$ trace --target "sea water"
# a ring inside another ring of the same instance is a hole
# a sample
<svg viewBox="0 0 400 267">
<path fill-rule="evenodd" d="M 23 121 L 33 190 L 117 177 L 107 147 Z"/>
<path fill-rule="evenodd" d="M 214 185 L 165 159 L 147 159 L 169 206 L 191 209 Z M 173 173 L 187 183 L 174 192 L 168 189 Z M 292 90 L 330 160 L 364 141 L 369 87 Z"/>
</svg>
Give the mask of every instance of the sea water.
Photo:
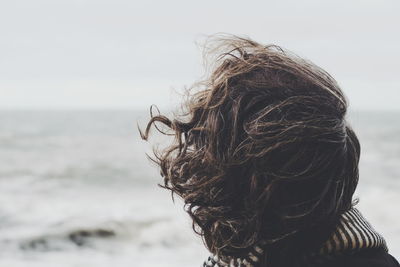
<svg viewBox="0 0 400 267">
<path fill-rule="evenodd" d="M 190 220 L 183 210 L 181 201 L 177 197 L 173 203 L 169 192 L 156 185 L 161 182 L 158 168 L 147 159 L 145 153 L 151 154 L 151 146 L 140 139 L 137 129 L 137 122 L 143 127 L 149 115 L 140 111 L 0 111 L 0 267 L 25 267 L 29 266 L 52 267 L 85 267 L 90 266 L 103 267 L 138 267 L 199 266 L 208 255 L 201 239 L 192 232 Z M 358 207 L 374 226 L 386 239 L 392 254 L 400 258 L 400 216 L 398 206 L 400 202 L 400 114 L 395 112 L 352 112 L 349 118 L 360 139 L 362 146 L 362 154 L 360 166 L 360 182 L 356 195 L 360 200 Z M 155 138 L 154 141 L 162 144 L 164 140 Z"/>
</svg>

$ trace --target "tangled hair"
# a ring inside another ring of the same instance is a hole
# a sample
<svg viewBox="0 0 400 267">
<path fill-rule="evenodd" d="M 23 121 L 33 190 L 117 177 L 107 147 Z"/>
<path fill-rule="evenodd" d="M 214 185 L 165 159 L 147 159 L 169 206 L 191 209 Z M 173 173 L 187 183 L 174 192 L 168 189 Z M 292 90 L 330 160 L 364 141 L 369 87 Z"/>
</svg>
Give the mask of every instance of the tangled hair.
<svg viewBox="0 0 400 267">
<path fill-rule="evenodd" d="M 353 207 L 352 197 L 358 182 L 358 167 L 360 147 L 357 137 L 345 120 L 347 102 L 339 86 L 329 74 L 313 64 L 274 45 L 265 46 L 248 39 L 236 37 L 229 37 L 215 40 L 212 52 L 217 55 L 210 75 L 202 82 L 195 85 L 196 92 L 191 92 L 188 99 L 184 104 L 185 112 L 170 119 L 162 115 L 152 115 L 144 131 L 140 131 L 142 138 L 147 141 L 152 124 L 160 123 L 170 131 L 165 132 L 156 127 L 161 133 L 175 135 L 174 143 L 160 151 L 156 151 L 153 159 L 160 167 L 164 182 L 161 186 L 170 190 L 184 200 L 186 210 L 193 220 L 193 230 L 202 236 L 207 248 L 216 255 L 238 255 L 261 240 L 266 240 L 268 244 L 282 244 L 308 229 L 336 222 L 340 214 Z"/>
</svg>

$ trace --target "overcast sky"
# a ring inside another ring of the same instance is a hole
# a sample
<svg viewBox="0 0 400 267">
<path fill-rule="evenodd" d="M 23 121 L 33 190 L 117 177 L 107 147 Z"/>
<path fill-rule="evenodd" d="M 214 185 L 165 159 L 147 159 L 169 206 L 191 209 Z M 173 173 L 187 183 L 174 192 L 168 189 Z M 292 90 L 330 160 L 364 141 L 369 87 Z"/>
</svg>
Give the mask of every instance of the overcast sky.
<svg viewBox="0 0 400 267">
<path fill-rule="evenodd" d="M 176 104 L 180 99 L 176 92 L 181 92 L 185 85 L 189 85 L 202 76 L 201 50 L 195 43 L 203 40 L 205 35 L 222 32 L 246 36 L 260 42 L 278 44 L 310 60 L 324 68 L 336 78 L 348 97 L 352 109 L 400 109 L 400 0 L 367 0 L 303 1 L 297 0 L 229 1 L 217 0 L 187 1 L 83 0 L 13 0 L 0 2 L 0 108 L 44 109 L 53 108 L 141 108 L 156 104 L 162 107 Z"/>
</svg>

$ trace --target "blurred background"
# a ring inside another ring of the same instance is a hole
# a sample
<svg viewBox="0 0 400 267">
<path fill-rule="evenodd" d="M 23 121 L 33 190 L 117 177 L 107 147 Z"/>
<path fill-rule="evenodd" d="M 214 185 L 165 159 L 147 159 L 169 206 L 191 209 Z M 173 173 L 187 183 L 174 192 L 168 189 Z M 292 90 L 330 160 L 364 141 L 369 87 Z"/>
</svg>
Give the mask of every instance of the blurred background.
<svg viewBox="0 0 400 267">
<path fill-rule="evenodd" d="M 182 90 L 203 76 L 200 42 L 208 35 L 223 32 L 250 37 L 259 42 L 280 45 L 314 62 L 328 71 L 337 79 L 350 101 L 349 119 L 360 138 L 362 149 L 360 182 L 356 195 L 361 199 L 358 207 L 387 241 L 391 254 L 400 258 L 400 217 L 398 208 L 400 184 L 400 84 L 399 80 L 400 58 L 400 2 L 396 0 L 276 1 L 189 1 L 59 0 L 14 0 L 0 3 L 0 266 L 78 267 L 86 265 L 123 267 L 128 266 L 199 266 L 208 254 L 201 241 L 191 230 L 191 223 L 178 200 L 173 204 L 169 193 L 156 185 L 161 182 L 158 169 L 146 159 L 145 152 L 151 152 L 151 145 L 140 140 L 136 124 L 144 126 L 149 117 L 148 107 L 155 103 L 163 114 L 177 108 L 181 100 Z M 156 138 L 152 142 L 164 142 Z"/>
</svg>

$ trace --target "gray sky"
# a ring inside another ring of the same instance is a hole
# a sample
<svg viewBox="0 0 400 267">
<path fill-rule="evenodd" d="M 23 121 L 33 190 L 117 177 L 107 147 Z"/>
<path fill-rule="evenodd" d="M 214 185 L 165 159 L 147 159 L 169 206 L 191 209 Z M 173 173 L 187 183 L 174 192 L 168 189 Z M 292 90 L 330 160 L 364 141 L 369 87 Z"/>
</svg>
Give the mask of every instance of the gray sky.
<svg viewBox="0 0 400 267">
<path fill-rule="evenodd" d="M 202 76 L 201 52 L 194 42 L 203 40 L 205 35 L 221 32 L 247 36 L 259 42 L 278 44 L 314 62 L 324 68 L 336 78 L 348 97 L 352 109 L 400 109 L 400 0 L 375 0 L 296 1 L 278 0 L 249 1 L 219 0 L 186 1 L 84 0 L 14 0 L 0 2 L 0 108 L 140 108 L 155 104 L 163 107 L 176 104 L 180 99 L 176 91 L 180 93 L 185 85 L 189 85 Z"/>
</svg>

